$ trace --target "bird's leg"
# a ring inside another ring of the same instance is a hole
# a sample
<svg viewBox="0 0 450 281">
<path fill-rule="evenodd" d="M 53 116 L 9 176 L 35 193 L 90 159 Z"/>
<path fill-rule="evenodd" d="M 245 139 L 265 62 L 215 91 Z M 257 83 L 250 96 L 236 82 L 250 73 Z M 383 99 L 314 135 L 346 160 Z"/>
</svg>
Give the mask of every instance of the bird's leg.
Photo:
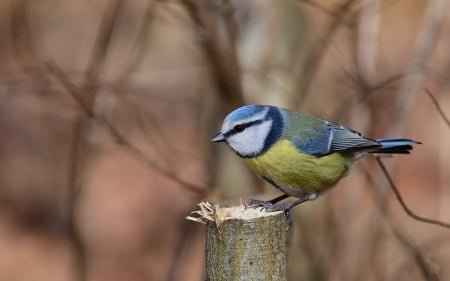
<svg viewBox="0 0 450 281">
<path fill-rule="evenodd" d="M 292 224 L 292 220 L 291 216 L 290 211 L 293 207 L 302 203 L 310 200 L 314 200 L 316 196 L 307 195 L 295 201 L 277 205 L 274 204 L 291 196 L 287 195 L 287 194 L 283 194 L 273 199 L 268 201 L 253 199 L 248 199 L 246 203 L 246 207 L 262 207 L 263 210 L 270 212 L 279 211 L 283 211 L 285 215 L 288 226 L 287 231 L 291 228 Z"/>
<path fill-rule="evenodd" d="M 272 206 L 278 202 L 287 198 L 290 197 L 290 196 L 286 194 L 282 194 L 282 195 L 267 201 L 254 199 L 248 199 L 246 202 L 246 208 L 249 207 L 262 207 L 266 209 L 268 208 L 266 207 Z"/>
<path fill-rule="evenodd" d="M 267 211 L 271 212 L 278 211 L 283 211 L 285 215 L 288 226 L 287 230 L 286 231 L 290 229 L 292 225 L 292 220 L 291 216 L 290 211 L 293 207 L 307 201 L 311 200 L 308 195 L 304 197 L 299 199 L 293 202 L 290 202 L 282 204 L 266 206 L 262 207 Z"/>
<path fill-rule="evenodd" d="M 290 197 L 290 196 L 286 194 L 283 194 L 279 196 L 268 201 L 269 202 L 273 205 L 274 204 L 278 203 L 278 202 L 283 200 L 289 197 Z"/>
<path fill-rule="evenodd" d="M 318 195 L 317 193 L 309 193 L 304 196 L 300 198 L 295 201 L 282 204 L 274 205 L 274 204 L 266 206 L 262 208 L 269 212 L 278 211 L 282 211 L 286 214 L 285 215 L 287 221 L 288 227 L 286 231 L 290 229 L 292 225 L 292 220 L 291 216 L 290 211 L 295 206 L 307 201 L 311 201 L 316 199 Z"/>
<path fill-rule="evenodd" d="M 300 198 L 295 201 L 282 204 L 267 204 L 267 206 L 263 206 L 263 208 L 267 211 L 271 212 L 276 211 L 284 211 L 284 212 L 288 211 L 294 207 L 295 206 L 307 201 L 314 200 L 308 196 L 308 195 L 301 198 Z"/>
<path fill-rule="evenodd" d="M 246 207 L 261 207 L 265 208 L 273 205 L 280 201 L 290 197 L 290 196 L 286 194 L 283 194 L 279 196 L 268 201 L 253 199 L 248 199 L 246 202 Z M 280 186 L 276 184 L 276 182 L 267 177 L 263 176 L 261 178 L 281 191 L 283 191 L 283 190 Z"/>
</svg>

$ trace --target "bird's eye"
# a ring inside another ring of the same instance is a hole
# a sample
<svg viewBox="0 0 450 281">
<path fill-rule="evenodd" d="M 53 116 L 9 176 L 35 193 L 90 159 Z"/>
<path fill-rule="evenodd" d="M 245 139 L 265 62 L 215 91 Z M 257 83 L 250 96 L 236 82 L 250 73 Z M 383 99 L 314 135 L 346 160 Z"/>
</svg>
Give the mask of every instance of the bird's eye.
<svg viewBox="0 0 450 281">
<path fill-rule="evenodd" d="M 238 133 L 243 131 L 243 129 L 244 131 L 246 127 L 242 124 L 238 124 L 240 125 L 236 125 L 234 128 L 235 132 L 236 132 Z"/>
</svg>

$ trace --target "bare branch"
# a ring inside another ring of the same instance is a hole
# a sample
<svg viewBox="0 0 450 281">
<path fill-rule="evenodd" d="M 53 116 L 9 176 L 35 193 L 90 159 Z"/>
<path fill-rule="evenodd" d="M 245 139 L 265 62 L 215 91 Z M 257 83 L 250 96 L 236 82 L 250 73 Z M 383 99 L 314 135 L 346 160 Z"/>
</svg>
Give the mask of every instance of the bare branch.
<svg viewBox="0 0 450 281">
<path fill-rule="evenodd" d="M 401 243 L 410 253 L 415 263 L 425 279 L 431 281 L 439 281 L 440 279 L 438 273 L 433 270 L 432 267 L 424 254 L 420 248 L 418 247 L 403 234 L 397 229 L 393 228 L 392 230 L 395 236 Z"/>
<path fill-rule="evenodd" d="M 308 5 L 334 18 L 338 18 L 342 17 L 341 11 L 337 11 L 331 10 L 326 7 L 322 4 L 318 3 L 317 1 L 307 0 L 299 0 L 300 3 Z M 349 26 L 353 25 L 353 21 L 350 20 L 350 21 L 346 18 L 345 17 L 341 19 L 341 23 L 345 25 Z"/>
<path fill-rule="evenodd" d="M 94 118 L 93 112 L 92 112 L 90 108 L 88 108 L 84 100 L 80 94 L 78 89 L 76 85 L 72 83 L 72 82 L 65 74 L 59 66 L 57 66 L 53 61 L 49 61 L 45 63 L 45 65 L 51 74 L 53 74 L 58 80 L 66 89 L 72 97 L 76 102 L 84 114 L 90 118 Z"/>
<path fill-rule="evenodd" d="M 434 96 L 429 89 L 425 88 L 424 89 L 425 91 L 428 95 L 432 101 L 436 108 L 436 109 L 441 117 L 444 121 L 449 129 L 450 129 L 450 120 L 446 115 L 440 105 L 436 98 Z"/>
<path fill-rule="evenodd" d="M 84 103 L 83 100 L 79 98 L 79 90 L 70 80 L 65 74 L 55 63 L 50 62 L 46 64 L 49 70 L 68 91 L 86 115 L 91 119 L 106 129 L 115 139 L 119 144 L 128 149 L 128 151 L 169 179 L 185 187 L 192 192 L 202 195 L 207 191 L 206 187 L 191 183 L 188 182 L 180 178 L 170 171 L 161 166 L 156 160 L 152 159 L 146 155 L 135 145 L 131 142 L 112 124 L 107 119 L 96 116 Z"/>
<path fill-rule="evenodd" d="M 388 172 L 385 166 L 381 160 L 379 156 L 378 156 L 376 157 L 375 157 L 378 164 L 381 168 L 388 181 L 390 186 L 394 193 L 397 199 L 404 210 L 407 214 L 407 215 L 416 220 L 426 223 L 440 226 L 446 228 L 450 228 L 450 223 L 444 222 L 437 220 L 424 217 L 416 214 L 407 206 L 402 197 L 399 191 L 392 178 Z"/>
<path fill-rule="evenodd" d="M 232 108 L 239 106 L 243 104 L 243 96 L 241 71 L 236 49 L 237 30 L 234 22 L 233 9 L 230 1 L 226 1 L 224 8 L 227 12 L 219 19 L 223 20 L 228 39 L 220 38 L 220 27 L 217 18 L 213 17 L 219 12 L 208 5 L 208 2 L 189 0 L 185 1 L 180 1 L 184 6 L 193 21 L 196 25 L 195 31 L 205 55 L 210 65 L 213 75 L 214 82 L 215 82 L 222 98 L 226 101 L 228 106 Z"/>
<path fill-rule="evenodd" d="M 143 21 L 134 41 L 131 57 L 123 68 L 124 69 L 118 80 L 115 84 L 122 84 L 128 77 L 137 67 L 143 55 L 144 55 L 149 42 L 149 31 L 155 15 L 156 11 L 156 6 L 158 3 L 158 1 L 148 1 L 145 11 Z"/>
<path fill-rule="evenodd" d="M 104 12 L 96 40 L 96 43 L 93 52 L 94 52 L 86 73 L 86 76 L 83 88 L 85 90 L 89 88 L 95 86 L 97 82 L 98 76 L 102 69 L 110 44 L 112 37 L 113 32 L 118 13 L 120 9 L 124 2 L 119 0 L 116 0 L 113 4 L 108 6 L 108 7 Z"/>
<path fill-rule="evenodd" d="M 409 64 L 408 69 L 413 70 L 412 74 L 403 79 L 397 98 L 397 110 L 398 114 L 394 115 L 394 119 L 391 123 L 395 126 L 392 127 L 392 132 L 400 132 L 399 128 L 403 123 L 400 119 L 404 117 L 414 103 L 418 93 L 417 89 L 420 85 L 422 78 L 425 64 L 427 60 L 431 55 L 437 41 L 438 36 L 440 33 L 442 24 L 446 18 L 445 15 L 447 10 L 448 2 L 447 0 L 436 0 L 432 1 L 426 2 L 428 6 L 423 19 L 422 29 L 418 35 L 414 52 Z"/>
<path fill-rule="evenodd" d="M 328 43 L 335 34 L 340 26 L 348 16 L 350 13 L 351 8 L 355 0 L 348 0 L 339 7 L 335 17 L 333 19 L 328 25 L 328 29 L 324 34 L 314 45 L 310 50 L 314 50 L 307 56 L 306 61 L 302 62 L 302 65 L 295 67 L 294 81 L 298 81 L 296 86 L 295 93 L 298 93 L 296 103 L 301 103 L 306 97 L 309 91 L 310 86 L 315 76 L 324 57 L 325 52 L 328 48 Z"/>
</svg>

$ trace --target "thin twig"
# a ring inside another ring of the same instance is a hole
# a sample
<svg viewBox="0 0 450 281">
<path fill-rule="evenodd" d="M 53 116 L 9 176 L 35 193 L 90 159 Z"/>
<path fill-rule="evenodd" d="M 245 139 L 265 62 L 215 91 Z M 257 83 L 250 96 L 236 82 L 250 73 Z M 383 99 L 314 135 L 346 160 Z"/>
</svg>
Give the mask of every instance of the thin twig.
<svg viewBox="0 0 450 281">
<path fill-rule="evenodd" d="M 410 217 L 416 220 L 426 223 L 440 226 L 446 228 L 450 228 L 450 223 L 443 222 L 438 220 L 427 218 L 416 214 L 407 206 L 402 197 L 397 187 L 392 178 L 388 172 L 385 166 L 381 160 L 379 156 L 375 157 L 378 164 L 381 168 L 388 181 L 390 186 L 394 193 L 397 199 L 404 210 Z"/>
<path fill-rule="evenodd" d="M 85 132 L 84 123 L 87 119 L 82 116 L 76 120 L 73 132 L 73 137 L 71 143 L 68 180 L 68 188 L 65 200 L 67 203 L 67 221 L 68 219 L 67 228 L 68 234 L 74 246 L 74 253 L 78 261 L 76 264 L 77 270 L 74 272 L 78 278 L 74 279 L 79 281 L 87 280 L 87 262 L 88 258 L 85 244 L 81 235 L 80 230 L 77 226 L 76 209 L 76 204 L 82 190 L 79 184 L 78 177 L 82 170 L 80 158 L 86 157 L 85 156 L 82 150 L 84 146 L 83 140 Z"/>
<path fill-rule="evenodd" d="M 101 74 L 103 66 L 105 62 L 106 56 L 111 45 L 114 30 L 118 17 L 119 12 L 121 9 L 121 5 L 124 5 L 125 2 L 119 0 L 115 0 L 113 4 L 108 6 L 104 11 L 93 51 L 93 55 L 89 65 L 86 72 L 85 79 L 83 87 L 84 90 L 89 89 L 93 86 L 95 88 L 98 80 L 98 76 Z M 87 94 L 91 93 L 87 90 Z"/>
<path fill-rule="evenodd" d="M 389 219 L 388 195 L 386 191 L 385 185 L 382 185 L 380 179 L 382 175 L 381 173 L 373 173 L 370 165 L 361 165 L 360 168 L 366 182 L 373 193 L 375 208 L 371 208 L 365 220 L 365 224 L 363 228 L 364 232 L 361 236 L 365 241 L 361 243 L 365 248 L 361 250 L 373 254 L 367 257 L 361 257 L 357 262 L 355 266 L 356 270 L 352 276 L 352 280 L 364 280 L 367 275 L 367 272 L 382 272 L 381 267 L 377 258 L 383 251 L 383 245 L 385 241 L 385 234 L 383 226 L 384 218 Z M 382 280 L 385 278 L 378 278 Z"/>
<path fill-rule="evenodd" d="M 412 256 L 412 259 L 418 267 L 422 274 L 426 280 L 436 281 L 440 279 L 427 261 L 422 249 L 423 247 L 416 246 L 412 241 L 410 241 L 407 237 L 401 230 L 398 225 L 390 220 L 386 215 L 386 200 L 385 193 L 376 192 L 377 198 L 378 196 L 377 204 L 383 216 L 387 217 L 388 226 L 389 226 L 394 235 L 404 247 L 408 249 Z M 363 169 L 366 178 L 371 185 L 375 184 L 375 179 L 371 175 L 368 169 Z M 393 181 L 387 173 L 386 169 L 383 165 L 382 168 L 384 167 L 383 172 L 388 178 L 389 183 L 392 187 Z M 395 186 L 391 188 L 393 188 L 395 193 L 400 195 Z M 373 251 L 378 249 L 372 247 Z M 399 201 L 403 201 L 400 196 Z M 381 162 L 378 157 L 375 158 Z M 378 191 L 378 188 L 373 190 Z M 406 205 L 404 202 L 402 206 Z M 383 198 L 379 197 L 383 195 Z"/>
<path fill-rule="evenodd" d="M 434 96 L 429 89 L 425 88 L 424 89 L 425 91 L 431 99 L 436 108 L 436 109 L 441 117 L 444 121 L 449 129 L 450 129 L 450 121 L 446 114 L 444 112 L 436 98 Z"/>
<path fill-rule="evenodd" d="M 348 15 L 353 15 L 351 12 L 351 8 L 355 1 L 356 0 L 347 0 L 338 7 L 336 14 L 333 19 L 328 25 L 327 29 L 323 36 L 320 37 L 311 49 L 312 50 L 305 60 L 301 62 L 301 65 L 294 66 L 294 81 L 298 81 L 296 84 L 295 93 L 299 93 L 294 102 L 297 104 L 301 104 L 307 96 L 312 82 L 319 69 L 319 67 L 325 56 L 325 53 L 329 46 L 330 42 L 339 29 L 342 23 L 347 19 Z"/>
<path fill-rule="evenodd" d="M 423 74 L 427 60 L 430 58 L 437 43 L 438 38 L 441 32 L 443 23 L 446 19 L 445 15 L 447 10 L 448 1 L 444 0 L 436 0 L 434 1 L 427 1 L 426 9 L 424 13 L 422 25 L 421 29 L 418 33 L 414 50 L 408 66 L 408 70 L 417 70 L 410 75 L 404 78 L 400 86 L 400 90 L 396 98 L 397 109 L 396 107 L 397 114 L 393 116 L 391 132 L 399 132 L 404 122 L 400 122 L 410 110 L 417 98 L 419 90 L 417 91 L 423 79 Z"/>
<path fill-rule="evenodd" d="M 134 99 L 124 96 L 122 97 L 123 104 L 125 108 L 129 107 L 130 114 L 134 113 L 135 122 L 139 129 L 144 135 L 144 136 L 148 141 L 153 143 L 155 153 L 160 156 L 159 159 L 165 161 L 166 167 L 171 165 L 175 159 L 171 155 L 176 155 L 181 153 L 173 144 L 171 139 L 157 121 L 156 118 L 155 113 L 150 110 L 145 110 L 145 117 L 141 113 Z M 163 147 L 166 149 L 161 149 Z"/>
<path fill-rule="evenodd" d="M 158 1 L 148 1 L 147 5 L 145 9 L 144 16 L 142 23 L 136 36 L 134 40 L 133 48 L 129 59 L 124 67 L 121 75 L 118 76 L 121 77 L 117 80 L 117 84 L 123 84 L 124 82 L 129 76 L 139 65 L 143 57 L 146 53 L 149 42 L 151 28 L 154 21 Z"/>
<path fill-rule="evenodd" d="M 330 8 L 325 7 L 325 5 L 321 4 L 316 1 L 308 0 L 299 0 L 300 3 L 308 5 L 324 13 L 325 14 L 334 18 L 338 18 L 342 16 L 341 11 L 337 11 L 329 9 Z M 341 21 L 341 23 L 349 27 L 351 27 L 354 23 L 355 22 L 344 17 Z"/>
<path fill-rule="evenodd" d="M 429 238 L 429 240 L 421 243 L 415 248 L 422 249 L 427 253 L 431 253 L 433 250 L 438 251 L 444 247 L 446 247 L 450 241 L 450 236 L 448 235 L 442 235 L 442 236 Z M 392 275 L 394 277 L 387 279 L 390 280 L 400 280 L 400 274 L 403 272 L 409 272 L 409 271 L 413 265 L 414 259 L 412 262 L 411 259 L 406 259 L 398 266 L 396 270 Z M 391 228 L 395 226 L 391 224 Z"/>
<path fill-rule="evenodd" d="M 53 62 L 49 62 L 45 64 L 49 70 L 68 91 L 72 97 L 78 104 L 82 110 L 82 112 L 92 120 L 96 122 L 104 128 L 114 137 L 116 141 L 130 152 L 139 158 L 145 163 L 155 169 L 163 175 L 175 182 L 185 187 L 192 192 L 202 195 L 206 192 L 207 188 L 196 184 L 190 183 L 180 178 L 170 171 L 158 164 L 158 162 L 145 155 L 137 146 L 132 143 L 112 124 L 107 119 L 96 116 L 80 97 L 80 90 L 76 87 L 59 67 Z"/>
<path fill-rule="evenodd" d="M 349 81 L 354 83 L 360 88 L 364 88 L 364 95 L 360 95 L 356 98 L 352 97 L 345 99 L 337 109 L 333 115 L 336 120 L 340 120 L 344 114 L 346 114 L 353 108 L 367 102 L 382 90 L 388 89 L 391 85 L 392 86 L 410 73 L 399 73 L 390 77 L 389 77 L 375 85 L 370 85 L 360 76 L 354 77 L 348 72 L 343 71 L 349 79 L 345 81 Z"/>
<path fill-rule="evenodd" d="M 432 267 L 421 249 L 414 244 L 406 235 L 401 233 L 398 229 L 392 228 L 392 230 L 395 236 L 400 242 L 403 246 L 407 248 L 411 255 L 418 268 L 422 274 L 425 280 L 434 281 L 440 281 L 438 273 L 433 270 Z"/>
<path fill-rule="evenodd" d="M 188 222 L 184 220 L 183 222 L 178 224 L 178 228 L 176 232 L 178 237 L 173 248 L 172 255 L 172 259 L 169 264 L 171 266 L 167 267 L 173 269 L 168 271 L 167 275 L 164 280 L 168 281 L 177 280 L 183 280 L 184 278 L 180 276 L 182 272 L 183 266 L 186 267 L 186 262 L 189 258 L 190 254 L 189 250 L 191 250 L 192 243 L 194 243 L 197 238 L 199 229 L 197 225 Z"/>
<path fill-rule="evenodd" d="M 78 105 L 82 111 L 85 115 L 92 119 L 94 118 L 94 115 L 92 111 L 87 107 L 85 102 L 79 94 L 78 91 L 79 91 L 76 85 L 72 83 L 72 82 L 65 74 L 60 67 L 56 65 L 53 61 L 49 61 L 45 63 L 45 65 L 51 74 L 57 78 L 58 80 L 69 93 Z"/>
<path fill-rule="evenodd" d="M 243 95 L 241 71 L 239 59 L 237 55 L 236 47 L 237 42 L 234 42 L 237 31 L 234 21 L 235 19 L 232 15 L 233 8 L 229 2 L 224 3 L 226 12 L 219 22 L 214 16 L 218 14 L 217 8 L 208 6 L 207 2 L 190 0 L 180 1 L 186 10 L 191 19 L 196 24 L 194 31 L 197 35 L 205 56 L 211 68 L 212 77 L 222 98 L 224 99 L 228 107 L 233 108 L 243 104 Z M 226 38 L 221 37 L 221 23 L 225 26 Z"/>
</svg>

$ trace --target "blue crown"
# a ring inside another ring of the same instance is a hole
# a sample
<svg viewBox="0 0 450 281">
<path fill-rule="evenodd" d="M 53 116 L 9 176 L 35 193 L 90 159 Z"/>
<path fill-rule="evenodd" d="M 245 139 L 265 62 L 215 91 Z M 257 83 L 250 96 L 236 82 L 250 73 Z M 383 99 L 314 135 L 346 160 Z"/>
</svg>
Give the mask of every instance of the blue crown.
<svg viewBox="0 0 450 281">
<path fill-rule="evenodd" d="M 231 121 L 236 121 L 249 118 L 254 115 L 268 108 L 264 105 L 250 104 L 252 105 L 246 105 L 236 109 L 229 114 L 228 115 L 225 119 Z"/>
</svg>

